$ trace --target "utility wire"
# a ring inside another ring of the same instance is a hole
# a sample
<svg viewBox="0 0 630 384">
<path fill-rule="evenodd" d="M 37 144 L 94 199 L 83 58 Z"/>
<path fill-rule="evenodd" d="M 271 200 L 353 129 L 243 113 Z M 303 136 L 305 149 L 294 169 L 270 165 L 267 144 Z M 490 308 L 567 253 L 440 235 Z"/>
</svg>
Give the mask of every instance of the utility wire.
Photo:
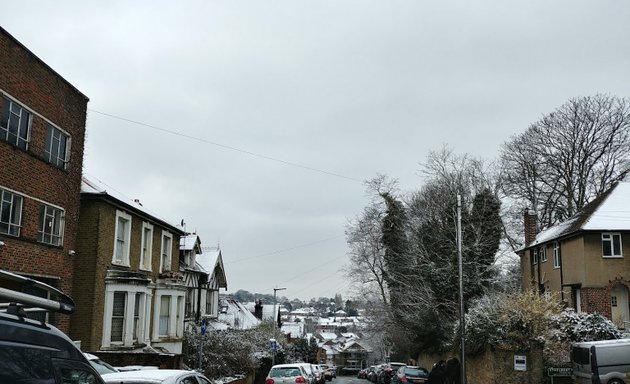
<svg viewBox="0 0 630 384">
<path fill-rule="evenodd" d="M 91 109 L 87 109 L 90 111 L 101 115 L 139 125 L 163 132 L 212 145 L 225 149 L 272 161 L 295 167 L 336 177 L 356 182 L 363 183 L 363 181 L 352 177 L 347 176 L 292 162 L 272 157 L 227 145 L 201 138 L 170 130 L 152 125 L 107 113 Z"/>
<path fill-rule="evenodd" d="M 321 243 L 340 238 L 346 235 L 338 235 L 336 236 L 327 238 L 295 246 L 288 248 L 283 249 L 274 251 L 267 253 L 238 259 L 234 260 L 230 260 L 230 261 L 224 264 L 229 265 L 242 261 L 249 260 L 255 258 L 264 257 L 286 252 L 297 249 Z"/>
</svg>

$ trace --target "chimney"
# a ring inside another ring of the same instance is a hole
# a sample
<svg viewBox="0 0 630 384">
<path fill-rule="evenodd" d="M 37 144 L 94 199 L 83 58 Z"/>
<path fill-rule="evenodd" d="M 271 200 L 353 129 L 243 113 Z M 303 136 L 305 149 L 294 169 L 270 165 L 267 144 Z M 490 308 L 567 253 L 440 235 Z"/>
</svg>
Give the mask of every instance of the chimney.
<svg viewBox="0 0 630 384">
<path fill-rule="evenodd" d="M 524 218 L 525 246 L 529 245 L 534 241 L 537 234 L 537 214 L 531 209 L 527 208 L 524 213 Z"/>
<path fill-rule="evenodd" d="M 259 319 L 262 320 L 263 314 L 263 308 L 261 300 L 256 300 L 255 303 L 254 312 L 254 316 Z"/>
</svg>

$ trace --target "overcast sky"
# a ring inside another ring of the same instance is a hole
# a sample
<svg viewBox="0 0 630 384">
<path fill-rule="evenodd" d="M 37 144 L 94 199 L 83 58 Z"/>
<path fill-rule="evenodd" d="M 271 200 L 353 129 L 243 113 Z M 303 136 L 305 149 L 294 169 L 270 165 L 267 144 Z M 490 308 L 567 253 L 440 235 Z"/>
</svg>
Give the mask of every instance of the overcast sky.
<svg viewBox="0 0 630 384">
<path fill-rule="evenodd" d="M 349 286 L 340 269 L 348 261 L 344 232 L 346 222 L 359 214 L 367 202 L 363 182 L 379 173 L 398 179 L 402 190 L 418 189 L 423 182 L 417 171 L 429 152 L 447 144 L 456 152 L 494 159 L 502 143 L 571 98 L 602 93 L 628 97 L 630 79 L 630 1 L 469 1 L 324 0 L 248 1 L 13 1 L 0 0 L 0 25 L 89 98 L 84 174 L 134 199 L 174 224 L 184 220 L 189 231 L 197 231 L 205 247 L 221 245 L 230 293 L 240 289 L 272 295 L 274 286 L 288 288 L 279 295 L 301 299 L 347 293 Z"/>
</svg>

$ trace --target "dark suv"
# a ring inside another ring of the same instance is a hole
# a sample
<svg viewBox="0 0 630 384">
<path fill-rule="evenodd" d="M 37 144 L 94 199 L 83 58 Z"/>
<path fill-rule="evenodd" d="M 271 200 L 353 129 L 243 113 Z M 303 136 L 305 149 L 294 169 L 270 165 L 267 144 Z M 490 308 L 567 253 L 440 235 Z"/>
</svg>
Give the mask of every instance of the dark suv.
<svg viewBox="0 0 630 384">
<path fill-rule="evenodd" d="M 42 321 L 28 318 L 29 309 L 35 309 L 68 314 L 74 312 L 74 304 L 71 298 L 54 288 L 38 281 L 9 272 L 0 270 L 0 383 L 7 384 L 17 383 L 22 384 L 103 384 L 101 377 L 91 366 L 78 348 L 69 337 L 53 326 Z M 47 292 L 48 299 L 26 293 L 34 290 Z"/>
</svg>

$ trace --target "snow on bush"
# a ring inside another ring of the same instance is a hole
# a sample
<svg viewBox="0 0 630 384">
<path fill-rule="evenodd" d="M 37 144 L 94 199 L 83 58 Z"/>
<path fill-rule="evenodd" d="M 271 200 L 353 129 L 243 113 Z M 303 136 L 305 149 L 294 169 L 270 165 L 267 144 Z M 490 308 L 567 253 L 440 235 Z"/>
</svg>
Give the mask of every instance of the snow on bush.
<svg viewBox="0 0 630 384">
<path fill-rule="evenodd" d="M 487 295 L 476 301 L 469 310 L 466 316 L 466 350 L 471 354 L 479 353 L 490 347 L 508 350 L 528 351 L 534 344 L 543 345 L 544 360 L 549 364 L 561 364 L 569 361 L 570 343 L 580 341 L 602 340 L 620 338 L 622 335 L 613 323 L 602 315 L 595 313 L 577 313 L 572 309 L 563 309 L 559 300 L 551 295 L 540 295 L 534 292 L 513 294 L 503 293 Z"/>
<path fill-rule="evenodd" d="M 185 363 L 192 368 L 197 368 L 199 363 L 199 344 L 202 339 L 201 367 L 205 375 L 211 379 L 218 379 L 228 377 L 236 377 L 250 372 L 256 369 L 259 365 L 261 357 L 269 355 L 269 346 L 270 330 L 260 326 L 249 330 L 218 330 L 209 331 L 201 337 L 199 330 L 193 327 L 185 333 L 186 346 Z"/>
</svg>

